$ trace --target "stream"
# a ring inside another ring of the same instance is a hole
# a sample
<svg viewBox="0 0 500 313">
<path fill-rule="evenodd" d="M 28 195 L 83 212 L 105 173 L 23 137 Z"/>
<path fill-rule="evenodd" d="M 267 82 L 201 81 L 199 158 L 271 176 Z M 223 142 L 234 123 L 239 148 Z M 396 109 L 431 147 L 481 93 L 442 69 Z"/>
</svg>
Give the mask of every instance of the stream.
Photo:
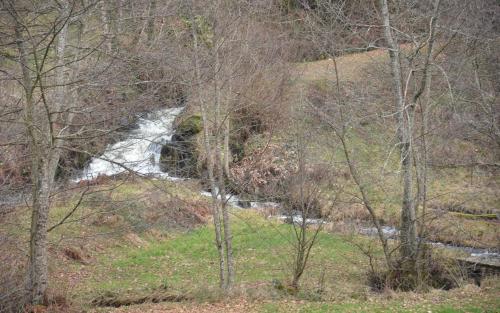
<svg viewBox="0 0 500 313">
<path fill-rule="evenodd" d="M 159 164 L 161 149 L 162 145 L 171 140 L 174 131 L 173 126 L 175 118 L 182 112 L 183 107 L 169 108 L 162 109 L 138 119 L 136 128 L 130 131 L 127 137 L 123 140 L 115 143 L 108 146 L 100 157 L 92 158 L 90 162 L 84 169 L 82 174 L 73 180 L 77 182 L 83 180 L 91 180 L 96 178 L 101 175 L 111 176 L 125 172 L 129 169 L 140 175 L 162 178 L 179 179 L 161 171 Z"/>
<path fill-rule="evenodd" d="M 458 251 L 459 252 L 464 252 L 470 255 L 470 257 L 481 259 L 495 260 L 496 262 L 500 262 L 500 253 L 489 249 L 472 247 L 461 246 L 428 240 L 425 240 L 425 242 L 435 247 Z M 396 240 L 399 235 L 399 232 L 397 228 L 390 226 L 382 226 L 382 231 L 386 237 L 391 240 Z M 360 228 L 359 233 L 370 236 L 377 236 L 377 229 L 374 227 L 363 227 L 365 228 Z"/>
<path fill-rule="evenodd" d="M 143 176 L 174 180 L 183 179 L 171 176 L 160 169 L 159 163 L 162 145 L 170 141 L 174 132 L 174 119 L 183 111 L 183 107 L 161 109 L 138 119 L 136 128 L 130 131 L 126 138 L 108 146 L 100 157 L 92 158 L 81 174 L 72 181 L 92 180 L 101 175 L 111 176 L 126 172 L 130 170 Z M 428 242 L 435 246 L 452 250 L 457 250 L 467 253 L 472 257 L 493 260 L 500 263 L 500 253 L 484 249 L 451 245 L 439 242 Z M 232 206 L 243 209 L 248 208 L 279 207 L 280 203 L 270 202 L 248 201 L 240 199 L 237 195 L 228 194 L 226 201 Z M 275 216 L 276 218 L 285 222 L 299 224 L 303 223 L 302 216 L 296 214 Z M 383 226 L 383 232 L 388 238 L 395 239 L 398 235 L 398 230 L 390 226 Z M 373 226 L 359 229 L 360 234 L 371 236 L 376 235 L 376 230 Z M 319 224 L 328 223 L 324 219 L 307 219 L 305 224 Z M 211 193 L 207 191 L 200 191 L 203 196 L 211 197 Z"/>
</svg>

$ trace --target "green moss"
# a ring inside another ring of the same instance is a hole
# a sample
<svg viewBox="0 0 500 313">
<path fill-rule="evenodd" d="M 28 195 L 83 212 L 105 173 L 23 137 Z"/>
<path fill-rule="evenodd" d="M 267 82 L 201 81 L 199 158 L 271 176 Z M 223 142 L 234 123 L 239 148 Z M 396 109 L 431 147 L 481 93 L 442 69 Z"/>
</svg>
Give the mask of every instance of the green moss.
<svg viewBox="0 0 500 313">
<path fill-rule="evenodd" d="M 473 214 L 457 212 L 449 212 L 452 214 L 458 217 L 466 218 L 471 219 L 497 219 L 497 214 Z"/>
<path fill-rule="evenodd" d="M 201 132 L 203 125 L 201 116 L 197 115 L 192 115 L 185 119 L 177 126 L 176 133 L 177 134 L 182 137 L 189 137 L 197 134 Z"/>
</svg>

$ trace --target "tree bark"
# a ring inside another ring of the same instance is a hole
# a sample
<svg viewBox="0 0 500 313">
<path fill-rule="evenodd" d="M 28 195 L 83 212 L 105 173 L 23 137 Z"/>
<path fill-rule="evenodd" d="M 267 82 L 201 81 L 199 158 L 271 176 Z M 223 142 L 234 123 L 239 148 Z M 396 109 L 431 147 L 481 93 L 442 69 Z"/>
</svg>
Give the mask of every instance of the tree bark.
<svg viewBox="0 0 500 313">
<path fill-rule="evenodd" d="M 111 53 L 112 51 L 113 45 L 111 36 L 111 34 L 110 10 L 108 10 L 107 5 L 107 1 L 101 1 L 100 4 L 101 18 L 101 22 L 103 26 L 104 30 L 105 41 L 107 53 Z"/>
<path fill-rule="evenodd" d="M 231 289 L 234 282 L 234 268 L 232 244 L 232 236 L 229 213 L 227 205 L 227 195 L 225 185 L 223 148 L 225 121 L 228 116 L 223 115 L 221 111 L 220 80 L 219 74 L 220 70 L 219 46 L 215 43 L 214 48 L 214 91 L 215 113 L 215 126 L 216 132 L 215 136 L 214 151 L 216 155 L 217 165 L 216 167 L 218 176 L 217 182 L 222 202 L 221 203 L 222 217 L 224 236 L 224 240 L 226 255 L 227 276 L 225 281 L 224 288 L 226 291 Z"/>
<path fill-rule="evenodd" d="M 212 211 L 215 234 L 215 243 L 218 251 L 219 259 L 219 284 L 221 288 L 224 288 L 226 279 L 225 270 L 225 263 L 224 248 L 222 240 L 221 219 L 220 205 L 218 199 L 218 190 L 214 174 L 214 165 L 213 152 L 210 141 L 210 137 L 209 120 L 205 103 L 201 93 L 202 80 L 201 79 L 201 70 L 198 53 L 198 39 L 196 26 L 194 18 L 191 16 L 193 41 L 194 49 L 195 83 L 198 87 L 198 97 L 202 117 L 203 129 L 203 141 L 206 155 L 207 169 L 209 181 L 211 189 L 212 201 Z"/>
<path fill-rule="evenodd" d="M 42 166 L 41 151 L 37 137 L 37 133 L 34 118 L 33 83 L 28 67 L 26 42 L 22 35 L 22 26 L 19 20 L 15 17 L 15 29 L 17 44 L 19 55 L 19 63 L 21 67 L 23 80 L 23 87 L 26 95 L 24 114 L 24 121 L 29 140 L 28 145 L 31 159 L 32 201 L 32 210 L 30 240 L 29 260 L 26 281 L 26 289 L 28 301 L 33 304 L 42 303 L 48 283 L 47 253 L 46 249 L 47 243 L 47 234 L 45 230 L 47 226 L 47 199 L 43 196 L 42 181 L 45 179 L 41 177 L 40 172 Z"/>
<path fill-rule="evenodd" d="M 423 280 L 421 261 L 422 255 L 421 243 L 427 236 L 427 227 L 426 223 L 427 215 L 427 194 L 428 170 L 427 166 L 428 154 L 427 139 L 426 135 L 428 127 L 428 110 L 430 106 L 431 88 L 430 90 L 432 75 L 430 69 L 433 59 L 433 55 L 435 36 L 435 32 L 436 24 L 439 12 L 440 0 L 436 0 L 434 4 L 434 9 L 433 14 L 430 20 L 427 52 L 424 65 L 422 78 L 420 82 L 420 86 L 413 98 L 413 102 L 415 106 L 420 102 L 420 110 L 421 120 L 420 135 L 421 147 L 420 156 L 419 175 L 420 177 L 419 182 L 418 195 L 421 206 L 419 229 L 418 234 L 421 239 L 418 243 L 416 269 L 419 282 Z M 422 94 L 425 99 L 420 100 Z M 426 266 L 424 261 L 422 265 Z"/>
<path fill-rule="evenodd" d="M 224 170 L 227 178 L 231 177 L 229 164 L 230 162 L 231 157 L 230 144 L 229 146 L 230 140 L 230 119 L 229 112 L 226 112 L 227 116 L 225 117 L 224 128 Z"/>
<path fill-rule="evenodd" d="M 43 69 L 40 64 L 35 61 L 35 77 L 32 77 L 28 68 L 29 63 L 27 59 L 28 51 L 27 42 L 22 33 L 23 26 L 18 15 L 14 13 L 16 38 L 19 55 L 19 63 L 21 67 L 23 87 L 26 95 L 24 120 L 26 127 L 26 131 L 29 139 L 28 146 L 30 152 L 31 164 L 32 195 L 31 204 L 32 213 L 30 235 L 30 244 L 26 286 L 27 299 L 29 303 L 36 304 L 43 302 L 48 282 L 47 230 L 50 207 L 50 197 L 54 183 L 54 179 L 60 156 L 60 152 L 63 142 L 54 135 L 54 125 L 52 112 L 59 112 L 64 105 L 65 97 L 64 73 L 65 69 L 64 58 L 66 47 L 70 9 L 68 1 L 64 1 L 59 16 L 63 24 L 61 30 L 54 30 L 52 36 L 57 37 L 56 54 L 55 83 L 56 89 L 54 99 L 56 103 L 52 111 L 47 100 L 42 81 Z M 42 96 L 42 100 L 45 110 L 40 110 L 47 116 L 37 116 L 33 96 L 34 90 L 38 87 Z M 46 52 L 52 48 L 50 44 L 43 48 Z M 15 12 L 13 6 L 11 11 Z"/>
<path fill-rule="evenodd" d="M 154 39 L 155 22 L 156 8 L 156 0 L 150 0 L 148 21 L 146 33 L 147 33 L 147 40 L 149 45 L 151 45 Z"/>
<path fill-rule="evenodd" d="M 412 138 L 411 133 L 412 129 L 411 122 L 413 119 L 413 106 L 406 107 L 401 79 L 401 66 L 399 52 L 399 45 L 393 38 L 390 22 L 390 17 L 387 2 L 387 0 L 380 0 L 382 20 L 383 20 L 384 35 L 388 45 L 395 99 L 398 112 L 398 137 L 400 148 L 400 154 L 402 170 L 403 189 L 400 234 L 401 242 L 400 253 L 403 259 L 410 261 L 414 260 L 416 256 L 417 247 L 416 216 L 413 195 L 412 142 Z"/>
</svg>

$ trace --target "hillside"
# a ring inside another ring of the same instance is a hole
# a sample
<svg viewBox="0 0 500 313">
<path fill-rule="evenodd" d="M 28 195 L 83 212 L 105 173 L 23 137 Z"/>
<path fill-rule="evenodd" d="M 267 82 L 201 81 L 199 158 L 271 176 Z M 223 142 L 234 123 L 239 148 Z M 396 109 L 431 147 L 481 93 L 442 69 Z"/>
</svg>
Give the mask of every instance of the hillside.
<svg viewBox="0 0 500 313">
<path fill-rule="evenodd" d="M 50 233 L 51 274 L 51 293 L 57 303 L 58 297 L 65 299 L 58 311 L 86 309 L 92 312 L 355 312 L 365 312 L 369 301 L 370 311 L 413 312 L 494 312 L 500 304 L 496 298 L 499 288 L 497 278 L 487 278 L 479 287 L 468 285 L 452 291 L 434 291 L 430 293 L 375 293 L 368 288 L 364 274 L 369 269 L 364 255 L 357 246 L 371 246 L 371 239 L 352 233 L 348 220 L 369 224 L 366 216 L 349 198 L 333 209 L 334 223 L 321 232 L 318 243 L 314 248 L 303 284 L 303 293 L 291 294 L 275 285 L 287 281 L 294 228 L 269 216 L 270 209 L 231 209 L 234 229 L 235 258 L 238 265 L 236 289 L 230 299 L 223 301 L 217 287 L 216 266 L 217 256 L 213 248 L 209 198 L 198 195 L 201 188 L 196 179 L 183 182 L 162 182 L 123 177 L 116 180 L 103 180 L 91 188 L 76 214 L 67 222 Z M 499 202 L 495 187 L 498 177 L 475 177 L 473 185 L 469 184 L 467 173 L 460 169 L 432 171 L 432 193 L 437 209 L 451 201 L 448 194 L 453 195 L 453 200 L 477 211 Z M 439 216 L 433 227 L 445 230 L 436 234 L 434 240 L 469 246 L 498 248 L 498 222 L 447 213 Z M 329 60 L 294 65 L 299 69 L 293 81 L 304 89 L 318 83 L 324 84 L 334 79 Z M 363 167 L 376 171 L 384 160 L 374 157 L 385 150 L 381 142 L 379 147 L 365 131 L 353 137 L 353 149 L 360 151 L 359 160 Z M 383 188 L 371 190 L 381 215 L 389 225 L 398 225 L 398 199 L 387 199 L 387 194 L 398 185 L 398 177 L 393 175 Z M 373 59 L 383 57 L 378 53 L 371 52 L 338 58 L 337 65 L 340 73 L 350 73 L 344 81 L 359 82 L 363 71 Z M 323 141 L 333 138 L 326 128 L 314 134 L 316 140 L 309 162 L 342 164 L 342 156 Z M 17 225 L 7 232 L 15 236 L 11 245 L 27 239 L 23 230 L 28 227 L 24 212 L 8 216 L 6 225 Z M 58 222 L 79 199 L 77 194 L 59 199 L 51 214 L 50 225 Z M 270 139 L 273 144 L 281 145 L 294 141 L 293 132 L 284 127 L 277 130 Z M 163 295 L 181 297 L 181 302 L 152 304 Z M 269 138 L 259 136 L 248 139 L 256 150 L 261 141 L 268 146 Z M 130 303 L 145 302 L 112 309 L 105 307 Z M 356 192 L 348 179 L 341 183 Z M 290 108 L 301 103 L 289 102 Z M 338 220 L 339 213 L 348 219 Z M 306 127 L 311 121 L 305 121 L 301 127 Z M 387 137 L 392 130 L 386 128 Z"/>
<path fill-rule="evenodd" d="M 0 1 L 0 313 L 269 312 L 498 312 L 500 288 L 500 67 L 500 7 L 496 1 L 413 1 L 257 0 L 253 1 L 153 0 L 12 0 Z"/>
<path fill-rule="evenodd" d="M 375 73 L 379 80 L 378 84 L 387 84 L 383 77 L 388 73 L 377 73 L 388 60 L 387 55 L 378 50 L 339 57 L 336 61 L 340 83 L 346 102 L 353 106 L 352 131 L 348 138 L 348 143 L 358 167 L 363 170 L 363 178 L 370 187 L 370 196 L 382 219 L 389 225 L 395 226 L 399 225 L 399 212 L 401 200 L 399 192 L 400 182 L 398 158 L 394 154 L 396 131 L 396 125 L 389 119 L 375 117 L 378 113 L 388 109 L 387 103 L 393 100 L 386 95 L 364 90 L 369 87 L 362 87 L 366 79 L 371 79 Z M 500 239 L 497 216 L 500 197 L 497 191 L 500 182 L 497 170 L 488 168 L 436 167 L 431 166 L 428 173 L 429 207 L 433 216 L 431 240 L 460 245 L 499 249 Z M 286 98 L 291 99 L 287 104 L 298 118 L 291 123 L 283 122 L 291 126 L 273 129 L 270 136 L 256 136 L 255 140 L 250 139 L 249 149 L 265 148 L 270 142 L 279 146 L 290 145 L 297 141 L 297 133 L 307 130 L 307 160 L 312 168 L 317 167 L 323 170 L 336 172 L 334 183 L 336 187 L 344 189 L 343 197 L 331 212 L 324 212 L 324 214 L 345 215 L 349 216 L 349 210 L 356 210 L 359 201 L 351 196 L 359 191 L 350 177 L 345 175 L 349 170 L 346 164 L 340 143 L 333 130 L 326 127 L 317 127 L 318 120 L 307 103 L 318 101 L 327 101 L 328 93 L 336 88 L 336 79 L 334 62 L 330 59 L 320 61 L 295 64 L 291 81 Z M 460 140 L 453 142 L 443 142 L 438 136 L 432 144 L 438 147 L 448 144 L 448 149 L 456 151 L 456 155 L 483 148 L 470 141 Z M 357 92 L 364 93 L 362 102 L 356 99 Z M 435 163 L 446 156 L 437 154 Z M 355 215 L 355 219 L 364 218 Z M 493 218 L 488 220 L 487 215 Z"/>
</svg>

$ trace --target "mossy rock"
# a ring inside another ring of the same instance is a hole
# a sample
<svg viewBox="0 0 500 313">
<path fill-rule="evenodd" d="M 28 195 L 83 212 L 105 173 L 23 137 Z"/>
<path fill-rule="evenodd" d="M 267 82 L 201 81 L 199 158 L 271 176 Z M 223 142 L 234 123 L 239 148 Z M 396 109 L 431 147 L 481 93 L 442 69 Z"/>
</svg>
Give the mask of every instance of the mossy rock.
<svg viewBox="0 0 500 313">
<path fill-rule="evenodd" d="M 177 177 L 199 177 L 198 162 L 199 154 L 197 149 L 196 138 L 197 137 L 183 138 L 176 134 L 171 142 L 165 144 L 161 149 L 160 162 L 160 166 L 161 170 Z"/>
<path fill-rule="evenodd" d="M 182 138 L 186 138 L 191 137 L 201 132 L 203 125 L 201 116 L 197 115 L 192 115 L 185 119 L 180 122 L 176 129 L 176 135 Z"/>
<path fill-rule="evenodd" d="M 181 121 L 177 126 L 170 142 L 165 144 L 161 149 L 160 166 L 162 170 L 171 174 L 171 175 L 183 177 L 199 177 L 198 163 L 199 153 L 197 149 L 197 136 L 202 130 L 203 125 L 201 115 L 192 115 L 181 120 Z"/>
</svg>

